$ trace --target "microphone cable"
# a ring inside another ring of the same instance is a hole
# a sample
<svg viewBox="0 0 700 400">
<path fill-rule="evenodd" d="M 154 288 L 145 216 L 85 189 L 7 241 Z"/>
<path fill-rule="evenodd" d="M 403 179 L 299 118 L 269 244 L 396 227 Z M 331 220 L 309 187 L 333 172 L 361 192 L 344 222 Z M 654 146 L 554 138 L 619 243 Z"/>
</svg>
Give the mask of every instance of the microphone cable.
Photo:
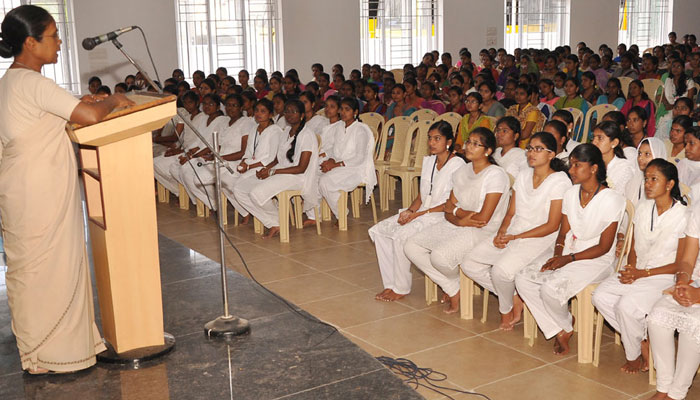
<svg viewBox="0 0 700 400">
<path fill-rule="evenodd" d="M 163 82 L 161 82 L 158 71 L 156 68 L 147 40 L 146 36 L 143 30 L 140 26 L 136 26 L 137 29 L 141 32 L 149 58 L 155 73 L 157 81 L 157 85 L 161 86 L 160 87 L 161 92 L 163 88 Z"/>
</svg>

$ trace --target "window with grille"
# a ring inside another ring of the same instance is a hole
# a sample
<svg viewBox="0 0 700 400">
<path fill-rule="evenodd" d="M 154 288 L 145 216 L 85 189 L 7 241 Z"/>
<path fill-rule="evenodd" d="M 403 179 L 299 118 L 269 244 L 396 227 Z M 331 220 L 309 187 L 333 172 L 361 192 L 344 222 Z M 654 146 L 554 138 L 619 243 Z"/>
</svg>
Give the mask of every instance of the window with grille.
<svg viewBox="0 0 700 400">
<path fill-rule="evenodd" d="M 272 72 L 281 69 L 280 45 L 281 21 L 278 0 L 176 0 L 176 17 L 179 64 L 186 76 L 190 78 L 195 70 L 202 70 L 207 74 L 214 73 L 217 67 L 226 67 L 232 76 L 237 70 L 246 69 L 252 74 L 260 67 Z"/>
<path fill-rule="evenodd" d="M 361 8 L 361 53 L 362 63 L 378 64 L 387 69 L 402 68 L 405 63 L 415 64 L 421 61 L 424 54 L 433 50 L 443 51 L 442 36 L 443 27 L 442 18 L 442 0 L 360 0 Z"/>
<path fill-rule="evenodd" d="M 620 0 L 618 42 L 628 44 L 626 45 L 637 44 L 641 51 L 647 48 L 662 44 L 667 42 L 667 35 L 671 31 L 672 21 L 672 0 Z"/>
<path fill-rule="evenodd" d="M 52 1 L 30 0 L 0 0 L 0 21 L 4 18 L 5 14 L 14 8 L 24 4 L 31 4 L 39 6 L 47 10 L 53 17 L 56 22 L 59 35 L 62 41 L 57 63 L 46 65 L 42 68 L 42 74 L 47 77 L 53 80 L 62 87 L 76 94 L 80 93 L 80 88 L 79 73 L 77 59 L 77 47 L 75 29 L 72 6 L 72 0 L 56 0 Z M 12 63 L 12 59 L 4 59 L 0 58 L 0 76 L 2 76 Z"/>
<path fill-rule="evenodd" d="M 545 48 L 552 49 L 558 46 L 568 44 L 569 40 L 570 14 L 570 0 L 505 0 L 505 23 L 504 48 L 511 53 L 517 48 L 535 48 L 540 49 Z"/>
</svg>

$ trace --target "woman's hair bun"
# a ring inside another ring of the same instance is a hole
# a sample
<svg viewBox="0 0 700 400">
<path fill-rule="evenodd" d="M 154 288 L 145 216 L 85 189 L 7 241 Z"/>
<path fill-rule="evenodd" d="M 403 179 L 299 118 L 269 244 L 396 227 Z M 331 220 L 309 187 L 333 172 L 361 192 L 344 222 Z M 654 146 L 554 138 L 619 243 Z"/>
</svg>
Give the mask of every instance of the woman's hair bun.
<svg viewBox="0 0 700 400">
<path fill-rule="evenodd" d="M 2 39 L 4 39 L 2 34 L 0 31 L 0 57 L 5 58 L 9 58 L 13 56 L 13 47 L 6 41 Z"/>
</svg>

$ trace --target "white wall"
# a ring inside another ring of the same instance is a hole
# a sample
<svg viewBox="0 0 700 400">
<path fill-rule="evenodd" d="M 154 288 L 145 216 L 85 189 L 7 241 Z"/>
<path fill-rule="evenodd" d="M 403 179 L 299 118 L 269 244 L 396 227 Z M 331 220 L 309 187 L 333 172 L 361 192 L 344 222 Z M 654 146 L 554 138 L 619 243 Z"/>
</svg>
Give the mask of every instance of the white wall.
<svg viewBox="0 0 700 400">
<path fill-rule="evenodd" d="M 87 83 L 89 78 L 95 75 L 100 77 L 104 84 L 112 88 L 128 74 L 135 74 L 135 70 L 118 50 L 110 43 L 103 43 L 91 51 L 84 50 L 81 45 L 83 38 L 100 35 L 125 26 L 138 25 L 143 29 L 149 42 L 151 51 L 162 80 L 170 77 L 173 69 L 177 67 L 178 62 L 176 42 L 175 15 L 174 0 L 74 0 L 74 13 L 76 30 L 81 86 L 83 93 L 87 93 Z M 156 80 L 141 35 L 138 31 L 132 31 L 120 36 L 119 40 L 124 46 L 125 51 L 130 55 Z"/>
<path fill-rule="evenodd" d="M 458 52 L 460 48 L 467 47 L 472 54 L 473 60 L 478 63 L 478 52 L 483 48 L 493 47 L 498 48 L 503 46 L 504 40 L 504 2 L 500 0 L 443 0 L 444 42 L 444 52 L 451 52 L 454 62 L 458 61 Z"/>
<path fill-rule="evenodd" d="M 282 0 L 283 36 L 284 49 L 283 53 L 284 65 L 285 70 L 295 68 L 299 72 L 301 81 L 305 83 L 312 79 L 311 64 L 318 62 L 324 65 L 324 71 L 330 74 L 332 65 L 338 63 L 345 67 L 344 73 L 347 79 L 351 70 L 360 67 L 360 0 Z"/>
<path fill-rule="evenodd" d="M 571 0 L 570 35 L 570 44 L 573 48 L 578 42 L 583 41 L 592 49 L 597 53 L 599 45 L 606 44 L 612 48 L 616 48 L 618 40 L 618 20 L 619 6 L 618 1 L 604 0 Z"/>
<path fill-rule="evenodd" d="M 674 5 L 673 18 L 673 24 L 672 29 L 677 33 L 679 42 L 682 40 L 682 36 L 687 33 L 692 33 L 700 38 L 700 2 L 697 0 L 673 0 Z"/>
</svg>

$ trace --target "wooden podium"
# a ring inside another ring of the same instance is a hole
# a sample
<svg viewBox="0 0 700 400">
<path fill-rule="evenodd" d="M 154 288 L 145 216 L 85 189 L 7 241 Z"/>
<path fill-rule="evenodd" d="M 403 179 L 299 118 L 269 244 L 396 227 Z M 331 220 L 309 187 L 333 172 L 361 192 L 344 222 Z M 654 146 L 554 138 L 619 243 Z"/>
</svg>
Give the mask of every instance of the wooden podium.
<svg viewBox="0 0 700 400">
<path fill-rule="evenodd" d="M 68 125 L 66 129 L 72 141 L 80 146 L 81 172 L 85 189 L 89 227 L 102 323 L 102 332 L 108 344 L 109 351 L 97 356 L 103 361 L 121 362 L 142 361 L 169 352 L 174 344 L 174 339 L 164 332 L 155 198 L 151 131 L 161 128 L 176 112 L 176 96 L 150 93 L 138 93 L 128 96 L 137 105 L 113 112 L 100 123 L 89 126 Z"/>
</svg>

